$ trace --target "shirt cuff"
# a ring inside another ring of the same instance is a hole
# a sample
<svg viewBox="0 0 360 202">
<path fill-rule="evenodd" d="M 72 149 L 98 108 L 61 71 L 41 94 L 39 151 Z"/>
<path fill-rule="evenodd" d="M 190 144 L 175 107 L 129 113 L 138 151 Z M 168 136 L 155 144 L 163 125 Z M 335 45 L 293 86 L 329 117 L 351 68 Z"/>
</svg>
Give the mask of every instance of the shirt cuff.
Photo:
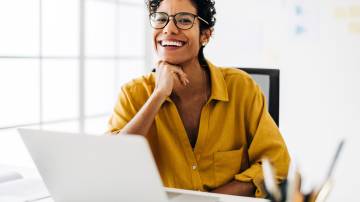
<svg viewBox="0 0 360 202">
<path fill-rule="evenodd" d="M 252 165 L 250 168 L 239 174 L 235 175 L 235 180 L 237 180 L 243 182 L 252 182 L 256 187 L 256 189 L 255 196 L 258 197 L 264 198 L 266 195 L 266 193 L 264 185 L 264 179 L 262 171 L 260 164 L 254 164 L 256 165 Z"/>
</svg>

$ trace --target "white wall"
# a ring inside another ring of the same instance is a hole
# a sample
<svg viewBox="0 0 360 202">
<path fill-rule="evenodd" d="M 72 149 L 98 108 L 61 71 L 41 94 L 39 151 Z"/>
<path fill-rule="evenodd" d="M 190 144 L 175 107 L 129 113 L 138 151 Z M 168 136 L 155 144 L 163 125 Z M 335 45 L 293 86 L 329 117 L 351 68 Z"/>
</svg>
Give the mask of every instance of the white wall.
<svg viewBox="0 0 360 202">
<path fill-rule="evenodd" d="M 280 109 L 280 127 L 294 160 L 299 164 L 305 178 L 305 190 L 317 183 L 324 177 L 339 140 L 345 137 L 346 141 L 344 151 L 341 155 L 335 171 L 335 187 L 328 201 L 358 201 L 354 189 L 360 187 L 360 165 L 357 156 L 360 151 L 360 85 L 360 0 L 269 0 L 232 0 L 222 1 L 218 0 L 215 5 L 218 13 L 214 36 L 204 54 L 217 65 L 262 67 L 279 68 L 281 72 Z"/>
</svg>

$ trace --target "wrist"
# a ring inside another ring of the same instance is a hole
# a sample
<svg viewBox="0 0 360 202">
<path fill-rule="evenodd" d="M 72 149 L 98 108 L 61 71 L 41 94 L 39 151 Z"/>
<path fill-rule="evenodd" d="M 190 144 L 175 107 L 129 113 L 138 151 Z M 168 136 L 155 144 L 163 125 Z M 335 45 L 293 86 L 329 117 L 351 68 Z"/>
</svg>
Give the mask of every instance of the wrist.
<svg viewBox="0 0 360 202">
<path fill-rule="evenodd" d="M 152 97 L 159 99 L 163 102 L 168 96 L 167 94 L 157 89 L 156 88 L 152 94 Z"/>
</svg>

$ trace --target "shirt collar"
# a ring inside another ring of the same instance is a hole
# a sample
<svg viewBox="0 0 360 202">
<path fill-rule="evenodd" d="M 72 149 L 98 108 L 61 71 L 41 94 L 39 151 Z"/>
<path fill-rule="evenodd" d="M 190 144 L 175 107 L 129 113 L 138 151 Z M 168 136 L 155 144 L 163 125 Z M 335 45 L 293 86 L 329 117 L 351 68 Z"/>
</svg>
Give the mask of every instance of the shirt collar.
<svg viewBox="0 0 360 202">
<path fill-rule="evenodd" d="M 213 100 L 225 101 L 229 101 L 227 88 L 224 77 L 220 69 L 211 63 L 210 61 L 206 60 L 209 68 L 211 83 L 211 93 L 210 100 L 215 99 Z M 172 101 L 169 96 L 168 98 L 167 96 L 166 101 L 172 102 Z"/>
<path fill-rule="evenodd" d="M 211 94 L 210 99 L 214 99 L 222 101 L 229 101 L 227 87 L 224 77 L 220 69 L 207 60 L 207 63 L 210 71 L 211 87 Z"/>
</svg>

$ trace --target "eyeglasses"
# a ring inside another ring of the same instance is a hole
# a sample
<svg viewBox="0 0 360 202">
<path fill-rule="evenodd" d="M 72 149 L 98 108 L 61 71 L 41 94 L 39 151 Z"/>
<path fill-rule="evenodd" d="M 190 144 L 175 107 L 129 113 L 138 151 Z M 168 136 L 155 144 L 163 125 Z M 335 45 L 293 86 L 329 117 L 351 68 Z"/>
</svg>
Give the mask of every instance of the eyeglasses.
<svg viewBox="0 0 360 202">
<path fill-rule="evenodd" d="M 169 22 L 172 17 L 177 28 L 184 30 L 191 29 L 193 26 L 195 19 L 196 18 L 197 18 L 202 21 L 208 25 L 210 24 L 207 21 L 200 17 L 191 13 L 183 12 L 178 13 L 174 15 L 168 15 L 167 13 L 163 12 L 153 12 L 155 13 L 151 13 L 149 17 L 151 26 L 155 29 L 161 29 L 165 27 Z"/>
</svg>

